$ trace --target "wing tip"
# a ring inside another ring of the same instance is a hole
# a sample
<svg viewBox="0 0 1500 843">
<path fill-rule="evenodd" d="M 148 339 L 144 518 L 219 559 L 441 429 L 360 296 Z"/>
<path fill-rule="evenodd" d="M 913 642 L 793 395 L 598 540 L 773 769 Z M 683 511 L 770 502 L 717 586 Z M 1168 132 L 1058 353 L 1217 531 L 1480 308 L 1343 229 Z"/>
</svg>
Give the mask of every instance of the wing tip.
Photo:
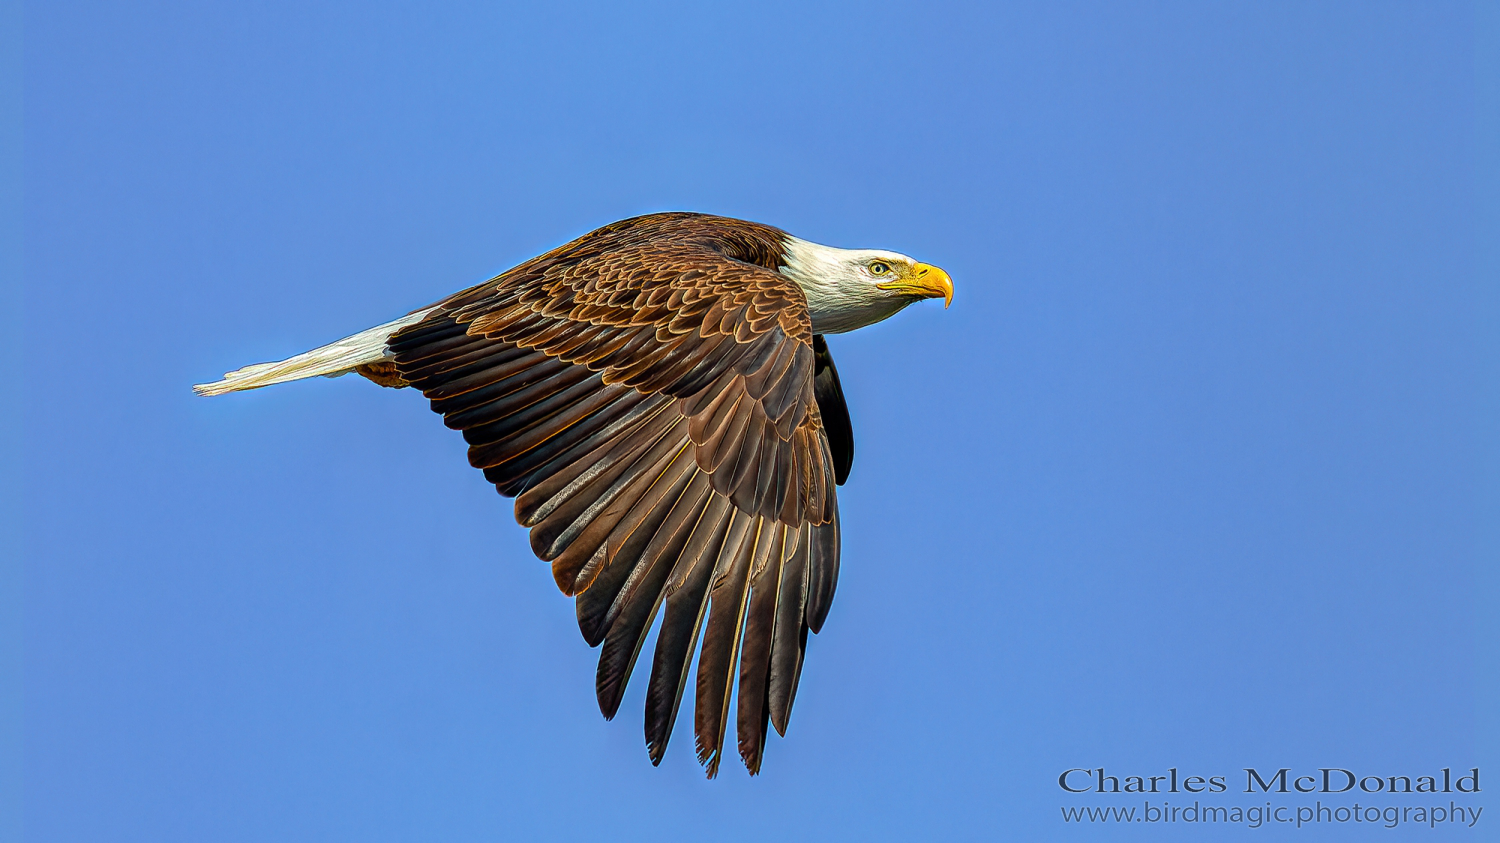
<svg viewBox="0 0 1500 843">
<path fill-rule="evenodd" d="M 666 747 L 666 741 L 660 741 L 648 740 L 647 745 L 648 755 L 653 767 L 659 767 L 665 755 Z"/>
</svg>

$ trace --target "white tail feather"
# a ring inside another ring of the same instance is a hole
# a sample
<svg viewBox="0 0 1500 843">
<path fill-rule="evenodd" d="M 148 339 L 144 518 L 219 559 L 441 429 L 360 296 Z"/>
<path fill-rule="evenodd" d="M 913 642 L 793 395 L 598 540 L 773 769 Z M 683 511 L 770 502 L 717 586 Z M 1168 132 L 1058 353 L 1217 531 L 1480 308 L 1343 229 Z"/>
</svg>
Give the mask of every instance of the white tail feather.
<svg viewBox="0 0 1500 843">
<path fill-rule="evenodd" d="M 210 396 L 251 389 L 316 376 L 338 377 L 360 365 L 377 362 L 387 358 L 386 342 L 397 331 L 421 321 L 432 310 L 428 308 L 282 361 L 250 365 L 226 374 L 223 379 L 212 383 L 195 385 L 193 389 L 199 395 Z"/>
</svg>

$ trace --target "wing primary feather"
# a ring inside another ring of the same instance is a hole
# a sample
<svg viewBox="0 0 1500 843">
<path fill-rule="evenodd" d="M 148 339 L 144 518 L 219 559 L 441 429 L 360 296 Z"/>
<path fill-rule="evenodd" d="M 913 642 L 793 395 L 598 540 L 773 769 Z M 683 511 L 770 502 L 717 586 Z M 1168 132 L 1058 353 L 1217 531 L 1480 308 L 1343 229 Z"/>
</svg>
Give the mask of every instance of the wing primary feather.
<svg viewBox="0 0 1500 843">
<path fill-rule="evenodd" d="M 635 463 L 632 472 L 625 476 L 626 486 L 609 501 L 603 512 L 593 515 L 587 512 L 576 519 L 555 541 L 555 547 L 547 547 L 553 558 L 553 572 L 563 593 L 572 595 L 586 588 L 590 583 L 581 579 L 584 569 L 590 565 L 606 564 L 616 555 L 607 540 L 621 521 L 632 513 L 642 498 L 682 452 L 682 442 L 664 435 L 649 452 Z M 595 560 L 596 550 L 601 547 L 605 548 L 606 556 L 601 560 Z M 592 580 L 599 571 L 591 570 L 587 579 Z"/>
<path fill-rule="evenodd" d="M 387 349 L 394 354 L 441 340 L 447 337 L 466 334 L 466 328 L 448 316 L 434 314 L 423 321 L 394 333 L 387 341 Z"/>
<path fill-rule="evenodd" d="M 589 406 L 576 405 L 572 411 L 556 418 L 545 428 L 517 437 L 516 449 L 501 462 L 486 469 L 486 477 L 496 484 L 502 494 L 514 496 L 524 489 L 509 490 L 516 481 L 526 479 L 540 479 L 547 474 L 537 469 L 558 457 L 571 453 L 579 453 L 617 436 L 623 436 L 653 408 L 650 397 L 627 389 L 623 395 L 616 396 L 597 411 L 589 413 Z M 600 393 L 611 391 L 614 387 L 605 387 Z"/>
<path fill-rule="evenodd" d="M 706 475 L 695 470 L 686 488 L 673 506 L 667 518 L 642 553 L 641 561 L 631 572 L 615 601 L 614 614 L 603 644 L 596 679 L 596 690 L 602 713 L 611 720 L 617 710 L 637 656 L 663 597 L 663 588 L 694 526 L 713 494 Z"/>
<path fill-rule="evenodd" d="M 464 430 L 466 440 L 475 446 L 499 442 L 519 431 L 543 421 L 559 410 L 600 390 L 600 385 L 593 374 L 582 368 L 571 366 L 558 374 L 484 403 L 449 415 L 445 421 L 449 426 Z"/>
<path fill-rule="evenodd" d="M 784 524 L 760 517 L 755 547 L 749 565 L 750 589 L 740 661 L 737 710 L 738 751 L 751 775 L 759 773 L 769 722 L 768 687 L 778 598 L 784 565 L 781 553 Z"/>
<path fill-rule="evenodd" d="M 743 628 L 749 569 L 756 542 L 755 526 L 761 519 L 742 511 L 736 511 L 716 568 L 709 594 L 709 615 L 697 668 L 695 708 L 695 744 L 699 762 L 705 765 L 707 776 L 714 779 L 719 770 L 731 701 L 730 697 Z"/>
<path fill-rule="evenodd" d="M 426 369 L 441 369 L 477 359 L 482 353 L 495 354 L 498 349 L 483 337 L 468 335 L 460 332 L 455 334 L 437 336 L 420 345 L 406 344 L 399 355 L 406 363 Z M 387 353 L 396 356 L 391 342 L 387 341 Z"/>
<path fill-rule="evenodd" d="M 648 467 L 679 447 L 670 435 L 671 426 L 654 434 L 650 430 L 629 448 L 629 453 L 614 461 L 557 505 L 531 530 L 531 545 L 540 559 L 551 561 L 636 478 L 631 469 L 638 465 Z"/>
<path fill-rule="evenodd" d="M 707 604 L 708 590 L 719 551 L 723 544 L 731 507 L 728 499 L 713 494 L 681 555 L 669 580 L 647 695 L 645 722 L 645 733 L 649 756 L 654 764 L 659 764 L 666 750 L 682 697 L 687 675 Z"/>
<path fill-rule="evenodd" d="M 433 403 L 434 411 L 445 415 L 551 377 L 565 370 L 569 364 L 534 353 L 515 357 L 508 357 L 504 361 L 469 372 L 453 372 L 449 378 L 434 378 L 413 381 Z M 402 371 L 403 364 L 397 359 L 398 371 Z"/>
<path fill-rule="evenodd" d="M 588 587 L 578 595 L 576 609 L 581 633 L 591 647 L 601 644 L 626 604 L 618 599 L 623 588 L 639 568 L 649 541 L 657 534 L 697 469 L 684 441 L 678 440 L 680 448 L 640 500 L 620 522 L 605 543 L 615 561 L 605 567 Z"/>
<path fill-rule="evenodd" d="M 461 326 L 450 322 L 444 330 L 429 336 L 398 335 L 387 342 L 387 355 L 417 378 L 428 378 L 438 374 L 448 373 L 451 379 L 455 370 L 464 369 L 465 373 L 474 371 L 476 366 L 494 365 L 507 359 L 536 353 L 527 349 L 523 349 L 479 335 L 466 334 Z"/>
<path fill-rule="evenodd" d="M 553 571 L 565 593 L 576 594 L 590 588 L 607 566 L 631 568 L 636 560 L 627 557 L 617 566 L 614 561 L 632 546 L 628 544 L 640 526 L 651 518 L 667 485 L 660 481 L 684 451 L 683 442 L 669 437 L 662 442 L 670 442 L 675 450 L 662 451 L 659 446 L 652 453 L 662 453 L 653 461 L 639 461 L 627 488 L 560 553 L 553 562 Z M 644 547 L 644 537 L 636 537 L 635 552 Z"/>
<path fill-rule="evenodd" d="M 576 495 L 596 479 L 628 460 L 632 460 L 673 427 L 681 423 L 680 419 L 669 413 L 660 412 L 620 441 L 607 440 L 599 443 L 587 454 L 578 458 L 565 468 L 538 481 L 516 498 L 516 517 L 522 526 L 533 527 L 551 515 L 553 511 Z"/>
<path fill-rule="evenodd" d="M 537 448 L 486 471 L 486 477 L 496 484 L 502 494 L 518 497 L 537 485 L 562 472 L 573 470 L 572 476 L 590 464 L 578 462 L 594 451 L 604 453 L 612 443 L 622 441 L 653 420 L 661 418 L 671 400 L 664 396 L 630 392 L 641 399 L 624 398 L 610 411 L 601 413 Z"/>
<path fill-rule="evenodd" d="M 402 364 L 408 373 L 405 377 L 414 382 L 435 380 L 439 375 L 446 375 L 448 379 L 456 379 L 524 356 L 537 355 L 534 351 L 493 342 L 482 337 L 473 337 L 474 347 L 461 354 L 428 359 L 418 363 L 408 362 Z M 397 355 L 398 360 L 405 359 L 406 355 Z"/>
<path fill-rule="evenodd" d="M 795 533 L 788 531 L 796 546 L 786 558 L 777 603 L 768 688 L 768 704 L 772 725 L 781 736 L 785 734 L 802 664 L 807 632 L 804 616 L 806 603 L 807 570 L 806 533 L 809 528 L 805 525 Z"/>
</svg>

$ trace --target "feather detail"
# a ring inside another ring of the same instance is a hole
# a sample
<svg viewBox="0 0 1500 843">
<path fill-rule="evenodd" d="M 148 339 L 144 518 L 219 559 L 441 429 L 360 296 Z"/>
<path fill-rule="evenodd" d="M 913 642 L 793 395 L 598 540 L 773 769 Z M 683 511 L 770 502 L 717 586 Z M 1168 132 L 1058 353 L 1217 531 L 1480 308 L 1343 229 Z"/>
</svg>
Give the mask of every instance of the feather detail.
<svg viewBox="0 0 1500 843">
<path fill-rule="evenodd" d="M 742 635 L 750 567 L 759 527 L 765 520 L 737 510 L 719 558 L 709 597 L 709 616 L 697 670 L 695 712 L 695 742 L 698 760 L 705 766 L 707 776 L 712 779 L 718 773 L 731 703 L 730 695 Z"/>
<path fill-rule="evenodd" d="M 434 308 L 428 308 L 279 362 L 255 364 L 228 373 L 220 380 L 212 383 L 195 385 L 193 389 L 198 395 L 211 396 L 251 389 L 317 376 L 337 377 L 363 365 L 388 359 L 386 341 L 401 329 L 421 322 Z"/>
<path fill-rule="evenodd" d="M 731 506 L 722 496 L 712 495 L 682 552 L 671 576 L 664 596 L 665 604 L 647 696 L 645 730 L 648 752 L 653 764 L 659 764 L 665 752 L 682 697 L 689 666 L 707 604 L 707 593 L 715 563 L 728 525 Z"/>
</svg>

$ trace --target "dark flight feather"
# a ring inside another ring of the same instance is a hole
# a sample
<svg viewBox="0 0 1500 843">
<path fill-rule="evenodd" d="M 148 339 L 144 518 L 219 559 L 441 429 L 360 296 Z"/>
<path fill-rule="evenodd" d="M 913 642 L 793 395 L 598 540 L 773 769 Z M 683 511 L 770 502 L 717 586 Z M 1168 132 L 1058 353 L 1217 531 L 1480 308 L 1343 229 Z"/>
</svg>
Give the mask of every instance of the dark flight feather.
<svg viewBox="0 0 1500 843">
<path fill-rule="evenodd" d="M 813 381 L 815 396 L 833 458 L 836 483 L 841 486 L 846 482 L 852 467 L 854 452 L 854 440 L 851 420 L 833 359 L 823 335 L 816 335 L 812 343 L 816 362 Z"/>
<path fill-rule="evenodd" d="M 737 712 L 738 751 L 751 774 L 759 773 L 769 723 L 768 690 L 770 663 L 783 563 L 781 555 L 783 524 L 762 520 L 748 570 L 750 595 L 747 607 L 739 672 Z"/>
<path fill-rule="evenodd" d="M 742 637 L 749 571 L 759 527 L 765 520 L 738 510 L 718 560 L 723 572 L 716 571 L 709 595 L 709 617 L 697 670 L 695 709 L 695 735 L 698 760 L 705 765 L 709 778 L 717 776 L 728 719 L 735 666 Z"/>
<path fill-rule="evenodd" d="M 707 593 L 716 559 L 722 545 L 732 506 L 727 499 L 713 494 L 699 519 L 675 566 L 665 594 L 665 605 L 647 694 L 645 732 L 649 756 L 654 764 L 658 764 L 664 755 L 682 697 L 689 666 L 707 604 Z"/>
</svg>

